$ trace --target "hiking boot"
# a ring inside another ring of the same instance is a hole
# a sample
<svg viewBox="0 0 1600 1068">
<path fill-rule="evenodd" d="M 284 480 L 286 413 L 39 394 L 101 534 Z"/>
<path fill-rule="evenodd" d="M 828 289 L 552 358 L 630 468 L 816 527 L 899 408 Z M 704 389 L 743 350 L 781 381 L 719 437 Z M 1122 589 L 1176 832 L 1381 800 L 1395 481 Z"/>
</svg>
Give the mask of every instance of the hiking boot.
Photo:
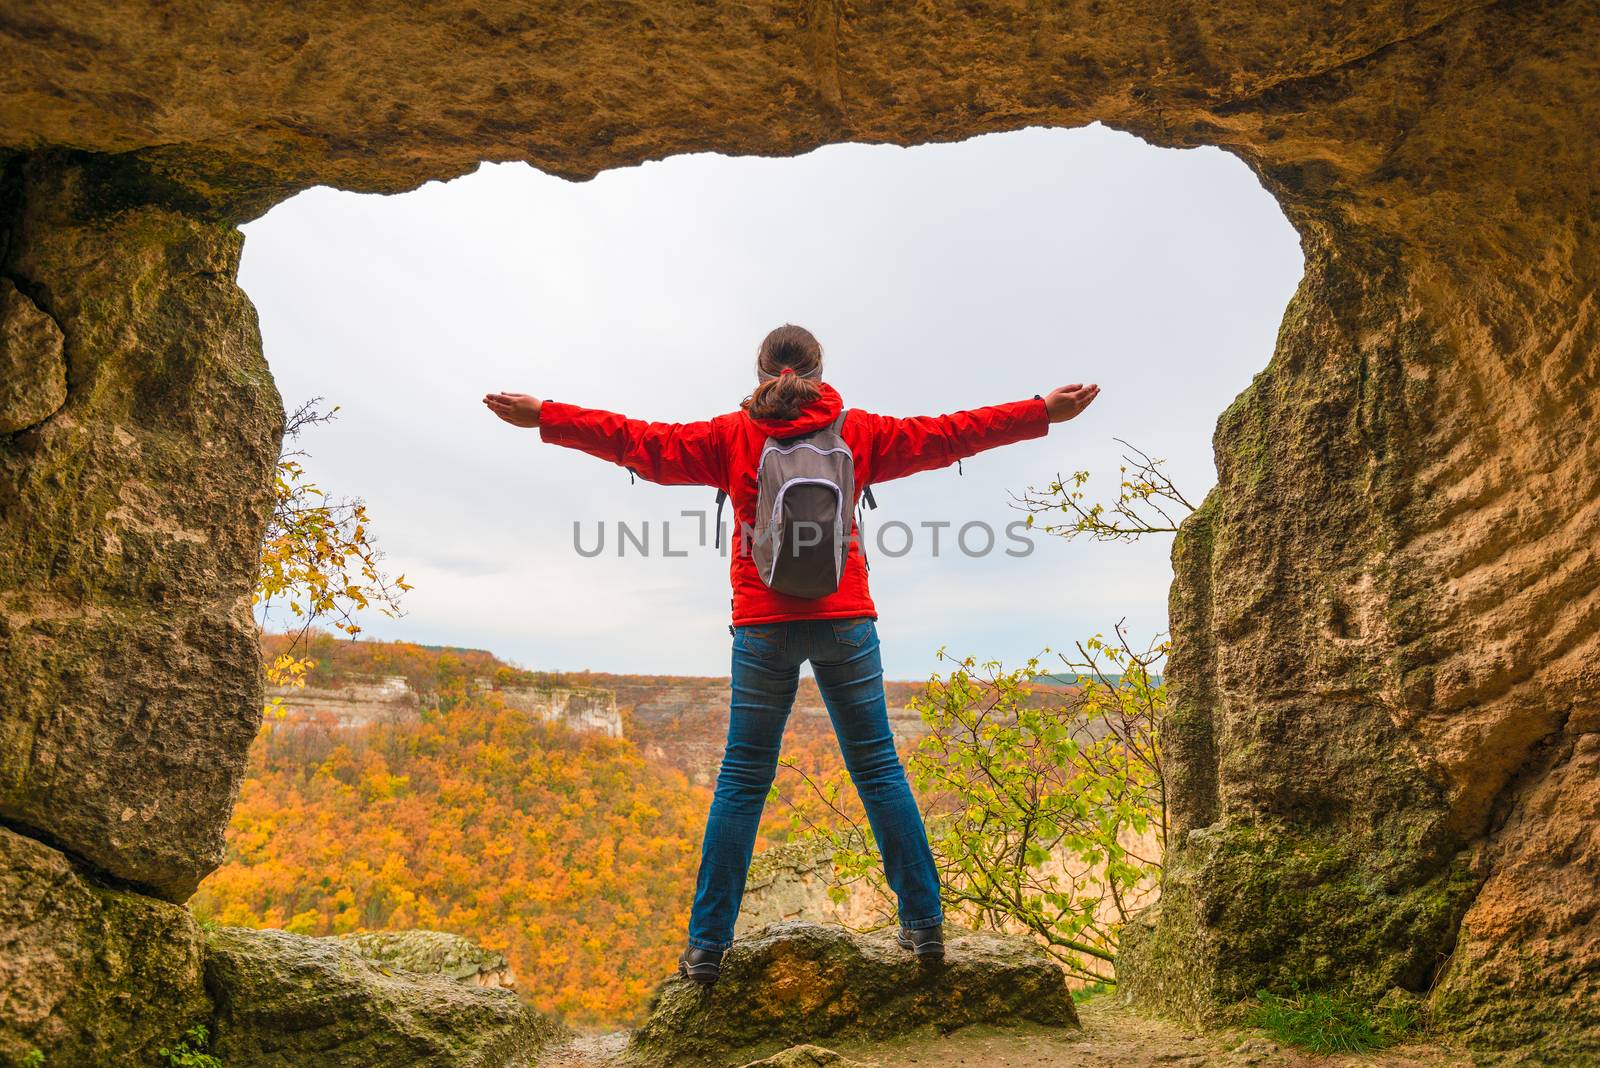
<svg viewBox="0 0 1600 1068">
<path fill-rule="evenodd" d="M 925 964 L 941 963 L 944 959 L 944 944 L 941 925 L 929 928 L 912 929 L 901 927 L 896 939 L 899 945 L 913 952 L 918 962 Z"/>
<path fill-rule="evenodd" d="M 723 955 L 721 951 L 705 950 L 691 945 L 686 948 L 680 957 L 678 967 L 679 975 L 699 984 L 708 986 L 716 982 L 720 974 L 720 963 Z"/>
</svg>

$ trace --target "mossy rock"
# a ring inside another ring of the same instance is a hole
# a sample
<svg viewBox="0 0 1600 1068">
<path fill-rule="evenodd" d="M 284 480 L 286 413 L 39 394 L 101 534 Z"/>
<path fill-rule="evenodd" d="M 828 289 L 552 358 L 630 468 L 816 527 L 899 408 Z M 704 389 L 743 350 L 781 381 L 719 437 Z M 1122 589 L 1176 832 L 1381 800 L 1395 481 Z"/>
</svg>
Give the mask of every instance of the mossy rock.
<svg viewBox="0 0 1600 1068">
<path fill-rule="evenodd" d="M 420 974 L 439 974 L 458 981 L 484 986 L 510 987 L 514 981 L 508 962 L 504 954 L 486 949 L 463 937 L 448 932 L 424 930 L 366 932 L 340 936 L 340 940 L 364 957 L 390 969 Z"/>
<path fill-rule="evenodd" d="M 1416 993 L 1427 989 L 1439 958 L 1477 887 L 1477 879 L 1463 862 L 1448 865 L 1424 878 L 1384 878 L 1380 857 L 1363 852 L 1362 842 L 1264 821 L 1258 824 L 1218 825 L 1189 833 L 1182 848 L 1171 853 L 1164 873 L 1161 902 L 1123 928 L 1118 965 L 1119 992 L 1126 1000 L 1203 1025 L 1236 1018 L 1262 988 L 1282 993 L 1298 988 L 1343 990 L 1372 1003 L 1396 986 Z"/>
<path fill-rule="evenodd" d="M 471 986 L 443 976 L 394 971 L 368 959 L 340 939 L 307 937 L 274 930 L 220 928 L 209 935 L 205 981 L 215 1000 L 213 1051 L 226 1065 L 256 1068 L 369 1068 L 382 1065 L 404 1065 L 408 1068 L 522 1068 L 563 1031 L 509 991 Z"/>
<path fill-rule="evenodd" d="M 947 930 L 947 959 L 943 966 L 923 967 L 895 943 L 892 929 L 861 937 L 839 927 L 793 921 L 771 924 L 755 937 L 737 941 L 724 957 L 720 980 L 708 989 L 678 977 L 666 979 L 653 997 L 646 1022 L 632 1035 L 627 1056 L 636 1064 L 684 1066 L 736 1066 L 799 1044 L 854 1038 L 883 1038 L 929 1029 L 948 1031 L 971 1024 L 1034 1024 L 1076 1028 L 1079 1023 L 1061 970 L 1037 943 L 1025 938 Z"/>
<path fill-rule="evenodd" d="M 98 1068 L 143 1068 L 154 1063 L 156 1049 L 207 1018 L 210 1008 L 203 984 L 203 938 L 188 910 L 145 896 L 110 888 L 81 872 L 62 852 L 0 827 L 0 1064 L 21 1064 L 37 1049 L 48 1066 L 92 1065 Z"/>
</svg>

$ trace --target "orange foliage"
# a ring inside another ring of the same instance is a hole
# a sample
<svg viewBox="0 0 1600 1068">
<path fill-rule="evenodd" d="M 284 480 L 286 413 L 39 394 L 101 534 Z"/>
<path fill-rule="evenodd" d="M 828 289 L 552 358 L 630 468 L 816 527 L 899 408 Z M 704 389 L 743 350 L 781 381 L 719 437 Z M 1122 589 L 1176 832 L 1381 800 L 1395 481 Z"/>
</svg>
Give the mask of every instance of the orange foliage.
<svg viewBox="0 0 1600 1068">
<path fill-rule="evenodd" d="M 709 792 L 691 788 L 679 772 L 646 764 L 628 742 L 543 724 L 486 693 L 422 715 L 421 722 L 342 731 L 282 725 L 258 739 L 229 834 L 229 861 L 204 883 L 191 905 L 198 916 L 234 926 L 277 927 L 312 935 L 418 927 L 452 931 L 508 955 L 525 996 L 538 1008 L 577 1025 L 615 1025 L 637 1020 L 654 985 L 671 970 L 684 936 Z"/>
<path fill-rule="evenodd" d="M 672 970 L 684 941 L 711 787 L 692 785 L 669 757 L 677 744 L 721 740 L 727 721 L 725 696 L 708 708 L 718 680 L 532 673 L 506 665 L 487 652 L 398 642 L 350 641 L 312 632 L 299 651 L 315 660 L 307 682 L 326 686 L 348 675 L 403 675 L 424 699 L 419 721 L 341 728 L 330 718 L 268 723 L 255 744 L 228 836 L 228 862 L 204 882 L 191 904 L 196 916 L 229 925 L 275 927 L 312 935 L 420 927 L 452 931 L 508 956 L 523 995 L 538 1008 L 579 1027 L 615 1027 L 638 1022 L 654 986 Z M 693 688 L 697 702 L 669 723 L 635 724 L 639 739 L 612 739 L 539 721 L 474 688 L 474 679 L 500 684 L 602 685 L 628 695 Z M 768 803 L 756 848 L 779 844 L 810 821 L 830 826 L 838 819 L 788 766 L 778 772 L 783 802 Z M 843 764 L 826 718 L 795 716 L 790 721 L 783 754 L 819 782 L 837 776 Z M 269 659 L 289 645 L 286 636 L 266 635 L 262 653 Z M 835 799 L 855 819 L 861 811 L 852 789 Z M 661 761 L 641 757 L 641 746 L 666 753 Z"/>
</svg>

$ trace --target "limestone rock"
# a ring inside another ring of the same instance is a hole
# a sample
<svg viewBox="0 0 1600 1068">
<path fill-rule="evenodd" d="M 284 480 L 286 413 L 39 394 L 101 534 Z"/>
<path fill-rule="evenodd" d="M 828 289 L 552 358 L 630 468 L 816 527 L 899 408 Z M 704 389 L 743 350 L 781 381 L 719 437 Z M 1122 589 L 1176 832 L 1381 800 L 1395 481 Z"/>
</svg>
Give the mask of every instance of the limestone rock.
<svg viewBox="0 0 1600 1068">
<path fill-rule="evenodd" d="M 630 1039 L 629 1055 L 642 1063 L 665 1065 L 738 1065 L 791 1045 L 845 1038 L 898 1035 L 928 1027 L 948 1031 L 971 1023 L 1029 1023 L 1076 1028 L 1078 1020 L 1061 971 L 1036 943 L 1023 938 L 947 930 L 947 961 L 943 967 L 923 968 L 895 943 L 893 929 L 859 937 L 841 928 L 798 922 L 772 924 L 756 937 L 736 941 L 724 957 L 720 980 L 709 989 L 673 976 L 656 991 L 646 1021 Z"/>
<path fill-rule="evenodd" d="M 187 910 L 146 896 L 109 889 L 82 875 L 61 852 L 0 827 L 0 1064 L 20 1064 L 35 1049 L 44 1055 L 44 1065 L 92 1065 L 107 1068 L 138 1068 L 154 1063 L 155 1050 L 209 1016 L 210 1005 L 203 986 L 204 945 L 201 933 Z"/>
<path fill-rule="evenodd" d="M 213 1050 L 225 1064 L 267 1068 L 296 1068 L 313 1063 L 324 1068 L 369 1068 L 376 1065 L 405 1065 L 409 1068 L 523 1068 L 560 1030 L 509 991 L 477 988 L 440 975 L 395 972 L 369 960 L 341 939 L 304 937 L 280 931 L 221 928 L 208 936 L 206 983 L 216 1001 Z"/>
<path fill-rule="evenodd" d="M 623 727 L 614 692 L 606 689 L 538 686 L 504 686 L 497 691 L 508 707 L 530 713 L 545 722 L 560 723 L 576 731 L 594 732 L 615 738 L 623 737 Z"/>
<path fill-rule="evenodd" d="M 421 974 L 437 974 L 474 986 L 510 989 L 515 986 L 515 977 L 504 954 L 486 949 L 461 936 L 441 931 L 409 930 L 369 932 L 340 936 L 341 940 L 367 959 L 389 968 Z"/>
<path fill-rule="evenodd" d="M 284 717 L 284 726 L 293 727 L 305 724 L 322 724 L 343 729 L 364 727 L 373 724 L 413 723 L 419 716 L 419 698 L 403 676 L 356 675 L 342 678 L 332 685 L 274 686 L 267 687 L 267 695 Z"/>
<path fill-rule="evenodd" d="M 874 1063 L 851 1060 L 831 1050 L 813 1045 L 798 1045 L 771 1056 L 748 1064 L 742 1068 L 876 1068 Z"/>
<path fill-rule="evenodd" d="M 17 289 L 9 278 L 0 277 L 0 434 L 11 434 L 41 421 L 62 407 L 67 395 L 62 331 L 49 316 Z"/>
<path fill-rule="evenodd" d="M 1510 815 L 1497 840 L 1488 878 L 1464 918 L 1462 938 L 1435 992 L 1435 1012 L 1470 1029 L 1478 1046 L 1506 1053 L 1529 1047 L 1538 1048 L 1550 1064 L 1600 1064 L 1600 1024 L 1593 1009 L 1600 1004 L 1600 916 L 1593 910 L 1591 894 L 1600 881 L 1600 732 L 1586 730 L 1559 738 L 1534 764 L 1525 801 Z M 1555 992 L 1550 998 L 1531 1004 L 1513 994 L 1530 988 Z M 1586 938 L 1573 938 L 1574 930 L 1586 932 Z"/>
<path fill-rule="evenodd" d="M 827 892 L 834 884 L 831 847 L 821 840 L 783 843 L 757 853 L 752 860 L 735 929 L 735 938 L 750 936 L 770 924 L 792 919 L 835 924 L 859 929 L 877 925 L 894 916 L 894 900 L 872 889 L 858 886 L 840 903 L 830 899 Z"/>
<path fill-rule="evenodd" d="M 258 643 L 250 603 L 282 425 L 281 406 L 263 359 L 253 310 L 234 282 L 242 240 L 238 232 L 167 210 L 147 207 L 104 217 L 85 188 L 81 170 L 43 163 L 11 168 L 10 185 L 21 190 L 21 213 L 1 220 L 4 275 L 25 280 L 63 329 L 73 399 L 43 425 L 0 441 L 0 819 L 52 843 L 95 868 L 179 902 L 223 859 L 223 836 L 263 705 Z"/>
</svg>

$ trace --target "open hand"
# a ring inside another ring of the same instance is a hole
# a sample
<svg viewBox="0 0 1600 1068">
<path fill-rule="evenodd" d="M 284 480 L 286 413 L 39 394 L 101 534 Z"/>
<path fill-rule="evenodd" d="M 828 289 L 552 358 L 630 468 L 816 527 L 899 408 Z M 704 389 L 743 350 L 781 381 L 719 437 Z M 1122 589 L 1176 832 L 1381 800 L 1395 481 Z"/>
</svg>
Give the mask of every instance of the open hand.
<svg viewBox="0 0 1600 1068">
<path fill-rule="evenodd" d="M 1051 423 L 1064 422 L 1077 416 L 1095 399 L 1099 391 L 1098 385 L 1071 384 L 1055 389 L 1044 397 Z"/>
<path fill-rule="evenodd" d="M 530 395 L 518 393 L 490 393 L 483 398 L 483 402 L 496 416 L 515 426 L 525 428 L 533 428 L 539 426 L 542 401 Z"/>
</svg>

